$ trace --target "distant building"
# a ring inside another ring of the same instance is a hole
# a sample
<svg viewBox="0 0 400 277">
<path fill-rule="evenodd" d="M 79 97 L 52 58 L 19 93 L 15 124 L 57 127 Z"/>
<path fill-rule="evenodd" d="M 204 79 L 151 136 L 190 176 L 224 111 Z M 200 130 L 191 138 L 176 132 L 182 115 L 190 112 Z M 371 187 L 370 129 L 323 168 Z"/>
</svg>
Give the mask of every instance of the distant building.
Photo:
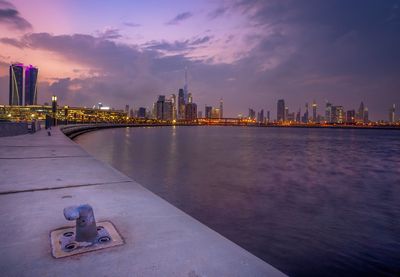
<svg viewBox="0 0 400 277">
<path fill-rule="evenodd" d="M 38 68 L 34 67 L 31 65 L 25 68 L 25 105 L 37 105 L 37 84 L 38 72 Z"/>
<path fill-rule="evenodd" d="M 349 123 L 355 123 L 355 110 L 350 110 L 346 112 L 346 122 Z"/>
<path fill-rule="evenodd" d="M 258 112 L 257 117 L 257 122 L 260 123 L 264 123 L 265 119 L 264 115 L 264 111 L 262 108 L 260 112 Z"/>
<path fill-rule="evenodd" d="M 360 123 L 364 123 L 365 111 L 364 103 L 362 102 L 361 102 L 357 113 L 356 116 L 356 121 Z"/>
<path fill-rule="evenodd" d="M 248 117 L 248 119 L 255 120 L 256 118 L 256 113 L 253 109 L 249 108 Z"/>
<path fill-rule="evenodd" d="M 129 107 L 130 109 L 129 105 L 125 105 L 125 113 L 128 114 L 129 112 Z"/>
<path fill-rule="evenodd" d="M 158 120 L 164 120 L 164 110 L 165 96 L 163 95 L 159 95 L 157 102 L 155 104 L 155 118 Z"/>
<path fill-rule="evenodd" d="M 202 111 L 198 111 L 197 119 L 198 118 L 203 118 L 202 113 Z"/>
<path fill-rule="evenodd" d="M 344 110 L 342 106 L 332 106 L 331 112 L 332 110 L 331 118 L 331 122 L 334 123 L 340 123 L 338 124 L 344 123 L 345 119 L 344 112 Z"/>
<path fill-rule="evenodd" d="M 24 86 L 23 79 L 24 68 L 23 64 L 11 64 L 9 70 L 9 101 L 9 105 L 18 105 L 22 106 L 23 104 L 23 84 Z"/>
<path fill-rule="evenodd" d="M 270 111 L 267 111 L 267 117 L 266 118 L 268 124 L 270 121 Z"/>
<path fill-rule="evenodd" d="M 295 121 L 298 123 L 302 122 L 301 121 L 301 108 L 299 108 L 298 112 L 297 112 Z"/>
<path fill-rule="evenodd" d="M 281 100 L 278 100 L 277 105 L 277 121 L 280 122 L 284 122 L 285 120 L 285 101 L 283 99 L 279 99 Z"/>
<path fill-rule="evenodd" d="M 308 123 L 309 121 L 309 116 L 308 103 L 305 104 L 305 109 L 306 109 L 302 119 L 303 124 L 304 123 Z"/>
<path fill-rule="evenodd" d="M 177 109 L 176 96 L 175 94 L 171 94 L 170 100 L 172 105 L 172 120 L 176 120 L 177 118 Z"/>
<path fill-rule="evenodd" d="M 139 117 L 137 118 L 146 118 L 146 108 L 142 107 L 141 106 L 138 110 L 137 116 Z"/>
<path fill-rule="evenodd" d="M 208 119 L 212 118 L 212 108 L 213 110 L 212 106 L 205 106 L 205 118 L 209 118 Z"/>
<path fill-rule="evenodd" d="M 394 123 L 395 121 L 395 104 L 393 104 L 391 108 L 389 110 L 389 121 L 390 123 Z"/>
<path fill-rule="evenodd" d="M 220 117 L 220 109 L 218 108 L 212 108 L 211 117 L 211 118 L 215 119 L 219 119 Z"/>
<path fill-rule="evenodd" d="M 312 122 L 315 123 L 317 122 L 317 105 L 314 99 L 312 106 L 313 113 L 312 116 Z"/>
<path fill-rule="evenodd" d="M 219 113 L 220 119 L 223 118 L 223 99 L 222 98 L 220 99 L 219 110 L 220 110 Z"/>
<path fill-rule="evenodd" d="M 185 105 L 185 119 L 188 120 L 196 120 L 197 118 L 197 105 L 194 103 L 189 103 Z"/>
<path fill-rule="evenodd" d="M 369 122 L 369 112 L 367 107 L 365 107 L 364 112 L 363 118 L 363 122 L 364 124 L 368 124 Z"/>
<path fill-rule="evenodd" d="M 178 96 L 178 108 L 177 106 L 178 114 L 178 119 L 184 119 L 185 117 L 185 98 L 184 91 L 183 89 L 179 89 Z"/>
<path fill-rule="evenodd" d="M 328 102 L 326 103 L 325 114 L 325 120 L 327 123 L 331 123 L 333 122 L 332 119 L 332 104 Z"/>
</svg>

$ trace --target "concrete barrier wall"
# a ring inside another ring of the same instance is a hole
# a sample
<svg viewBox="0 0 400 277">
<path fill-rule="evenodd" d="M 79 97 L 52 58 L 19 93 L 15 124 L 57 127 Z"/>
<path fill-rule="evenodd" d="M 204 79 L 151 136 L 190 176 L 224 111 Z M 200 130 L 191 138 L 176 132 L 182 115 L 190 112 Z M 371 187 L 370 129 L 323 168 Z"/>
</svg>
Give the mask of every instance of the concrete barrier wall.
<svg viewBox="0 0 400 277">
<path fill-rule="evenodd" d="M 27 134 L 29 130 L 28 129 L 28 123 L 24 122 L 0 122 L 0 137 L 10 136 L 14 136 L 18 135 Z"/>
</svg>

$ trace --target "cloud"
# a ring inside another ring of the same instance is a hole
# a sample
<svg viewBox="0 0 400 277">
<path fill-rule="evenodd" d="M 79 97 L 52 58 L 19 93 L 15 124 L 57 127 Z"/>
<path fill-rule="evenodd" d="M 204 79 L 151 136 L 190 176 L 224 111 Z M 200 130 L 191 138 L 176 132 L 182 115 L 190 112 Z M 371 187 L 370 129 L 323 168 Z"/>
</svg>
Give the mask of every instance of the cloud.
<svg viewBox="0 0 400 277">
<path fill-rule="evenodd" d="M 139 27 L 142 25 L 137 23 L 131 22 L 125 22 L 123 23 L 125 26 L 132 27 Z"/>
<path fill-rule="evenodd" d="M 108 27 L 101 31 L 98 31 L 97 33 L 98 37 L 102 38 L 103 39 L 117 39 L 122 37 L 123 36 L 119 33 L 120 31 L 119 29 L 111 27 Z"/>
<path fill-rule="evenodd" d="M 0 0 L 0 24 L 2 23 L 7 25 L 13 28 L 25 31 L 26 30 L 32 29 L 32 25 L 26 20 L 22 17 L 21 17 L 19 13 L 11 3 L 6 1 Z"/>
<path fill-rule="evenodd" d="M 18 48 L 22 48 L 26 47 L 26 45 L 23 41 L 13 38 L 0 38 L 0 43 L 7 44 Z"/>
<path fill-rule="evenodd" d="M 180 41 L 169 42 L 162 40 L 164 41 L 151 41 L 145 44 L 145 48 L 153 50 L 155 50 L 163 52 L 187 52 L 196 48 L 203 44 L 207 43 L 208 42 L 212 39 L 212 36 L 205 36 L 201 37 L 196 37 L 191 39 Z"/>
<path fill-rule="evenodd" d="M 228 10 L 228 8 L 226 7 L 220 7 L 214 10 L 209 13 L 208 13 L 207 17 L 210 19 L 215 19 L 224 15 Z"/>
<path fill-rule="evenodd" d="M 188 19 L 194 15 L 190 12 L 184 12 L 179 14 L 178 15 L 166 23 L 166 25 L 176 25 L 183 21 Z"/>
</svg>

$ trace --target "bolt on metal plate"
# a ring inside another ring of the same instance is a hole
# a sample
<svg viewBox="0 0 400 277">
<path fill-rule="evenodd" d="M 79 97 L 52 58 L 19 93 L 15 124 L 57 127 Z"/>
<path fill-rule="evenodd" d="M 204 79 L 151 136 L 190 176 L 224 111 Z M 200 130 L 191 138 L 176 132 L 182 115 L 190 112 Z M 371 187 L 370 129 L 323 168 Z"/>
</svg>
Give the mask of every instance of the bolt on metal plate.
<svg viewBox="0 0 400 277">
<path fill-rule="evenodd" d="M 50 236 L 51 240 L 52 254 L 55 258 L 61 258 L 83 253 L 93 251 L 99 250 L 124 244 L 123 240 L 112 223 L 108 221 L 104 221 L 102 222 L 97 222 L 97 236 L 94 242 L 79 242 L 75 240 L 75 226 L 66 227 L 51 231 Z"/>
</svg>

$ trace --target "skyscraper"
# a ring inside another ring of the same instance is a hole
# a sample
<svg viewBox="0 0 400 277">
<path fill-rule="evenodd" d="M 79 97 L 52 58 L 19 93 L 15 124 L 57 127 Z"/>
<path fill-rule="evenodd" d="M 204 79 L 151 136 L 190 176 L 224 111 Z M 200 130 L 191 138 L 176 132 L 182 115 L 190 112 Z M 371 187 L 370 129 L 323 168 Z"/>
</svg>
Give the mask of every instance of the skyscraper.
<svg viewBox="0 0 400 277">
<path fill-rule="evenodd" d="M 9 82 L 9 105 L 23 105 L 23 72 L 24 74 L 23 64 L 11 64 L 9 70 L 10 77 Z"/>
<path fill-rule="evenodd" d="M 364 122 L 364 120 L 365 114 L 364 116 L 365 110 L 364 104 L 365 103 L 361 102 L 358 110 L 357 117 L 356 115 L 357 122 Z"/>
<path fill-rule="evenodd" d="M 331 112 L 332 110 L 331 118 L 331 122 L 336 123 L 340 123 L 338 124 L 344 123 L 344 110 L 342 106 L 332 106 Z"/>
<path fill-rule="evenodd" d="M 205 118 L 209 118 L 208 119 L 212 118 L 212 106 L 205 106 Z"/>
<path fill-rule="evenodd" d="M 155 105 L 155 115 L 157 120 L 164 120 L 164 108 L 165 96 L 163 95 L 159 95 L 158 99 Z"/>
<path fill-rule="evenodd" d="M 391 108 L 389 110 L 389 121 L 390 123 L 394 123 L 395 121 L 395 104 L 393 104 Z"/>
<path fill-rule="evenodd" d="M 183 90 L 184 94 L 184 99 L 185 103 L 189 103 L 189 93 L 188 84 L 187 71 L 187 67 L 185 67 L 185 81 Z"/>
<path fill-rule="evenodd" d="M 312 119 L 313 123 L 316 123 L 317 121 L 317 105 L 315 101 L 315 100 L 314 98 L 312 106 L 313 112 Z"/>
<path fill-rule="evenodd" d="M 177 109 L 176 96 L 175 94 L 171 94 L 170 100 L 172 105 L 172 120 L 176 120 L 177 118 Z"/>
<path fill-rule="evenodd" d="M 193 120 L 197 119 L 197 105 L 194 103 L 189 103 L 185 105 L 185 119 L 188 120 Z"/>
<path fill-rule="evenodd" d="M 346 114 L 346 122 L 349 123 L 354 123 L 355 121 L 355 110 L 348 110 Z"/>
<path fill-rule="evenodd" d="M 303 118 L 303 123 L 308 123 L 309 121 L 309 111 L 308 109 L 309 107 L 307 102 L 305 105 L 305 112 Z"/>
<path fill-rule="evenodd" d="M 185 103 L 184 89 L 179 89 L 178 96 L 178 119 L 184 119 L 185 117 Z"/>
<path fill-rule="evenodd" d="M 326 102 L 325 117 L 325 121 L 328 123 L 332 123 L 332 104 L 328 102 Z"/>
<path fill-rule="evenodd" d="M 281 100 L 278 100 L 277 105 L 277 121 L 280 122 L 284 122 L 285 120 L 285 103 L 283 99 L 279 99 Z"/>
<path fill-rule="evenodd" d="M 249 108 L 248 117 L 248 119 L 253 120 L 257 119 L 256 118 L 256 112 L 251 108 Z"/>
<path fill-rule="evenodd" d="M 31 65 L 25 68 L 25 105 L 37 105 L 37 86 L 38 68 L 35 67 Z"/>
<path fill-rule="evenodd" d="M 223 118 L 223 100 L 221 97 L 220 102 L 220 106 L 219 104 L 220 108 L 219 106 L 220 112 L 220 119 Z"/>
</svg>

